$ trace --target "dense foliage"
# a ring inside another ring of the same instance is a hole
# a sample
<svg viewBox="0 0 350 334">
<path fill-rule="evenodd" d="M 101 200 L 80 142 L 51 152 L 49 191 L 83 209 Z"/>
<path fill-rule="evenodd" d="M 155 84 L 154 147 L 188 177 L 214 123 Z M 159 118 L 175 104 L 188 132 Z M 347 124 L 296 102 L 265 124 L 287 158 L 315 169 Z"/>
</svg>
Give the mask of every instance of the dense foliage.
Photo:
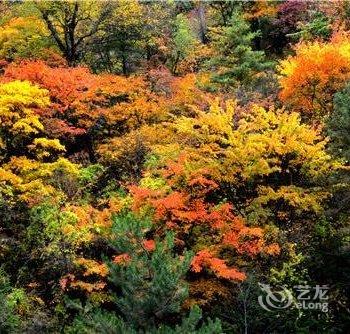
<svg viewBox="0 0 350 334">
<path fill-rule="evenodd" d="M 85 1 L 0 1 L 0 36 L 0 333 L 296 333 L 346 333 L 350 325 L 350 35 L 350 9 L 346 0 L 334 3 L 293 1 L 121 1 Z M 296 305 L 298 286 L 328 286 L 327 310 L 301 308 Z M 265 309 L 258 303 L 267 286 L 283 288 L 294 303 L 288 308 Z"/>
</svg>

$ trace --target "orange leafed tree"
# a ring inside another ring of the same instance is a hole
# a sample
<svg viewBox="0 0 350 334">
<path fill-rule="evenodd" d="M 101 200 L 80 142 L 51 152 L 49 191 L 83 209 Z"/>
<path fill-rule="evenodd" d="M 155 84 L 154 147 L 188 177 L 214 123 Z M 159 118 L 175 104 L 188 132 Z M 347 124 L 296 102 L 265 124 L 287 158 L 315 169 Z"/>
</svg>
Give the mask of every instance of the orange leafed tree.
<svg viewBox="0 0 350 334">
<path fill-rule="evenodd" d="M 208 270 L 219 278 L 240 281 L 245 279 L 245 274 L 235 266 L 236 256 L 244 256 L 253 258 L 260 254 L 279 255 L 279 246 L 275 244 L 269 244 L 265 241 L 263 228 L 249 227 L 245 224 L 244 220 L 233 213 L 233 206 L 229 203 L 213 204 L 206 198 L 219 187 L 203 170 L 199 170 L 194 173 L 186 170 L 186 158 L 182 157 L 176 162 L 172 162 L 159 172 L 163 177 L 163 181 L 153 179 L 154 187 L 151 179 L 141 181 L 141 186 L 131 186 L 130 191 L 133 211 L 142 215 L 151 211 L 157 232 L 162 234 L 166 230 L 171 228 L 176 234 L 177 247 L 193 249 L 197 252 L 192 262 L 192 272 L 198 273 L 204 270 Z M 222 258 L 221 254 L 224 249 L 229 249 L 237 255 L 234 257 Z M 160 182 L 165 182 L 160 186 L 156 186 Z"/>
<path fill-rule="evenodd" d="M 0 80 L 4 82 L 15 80 L 27 80 L 49 91 L 50 104 L 37 110 L 38 114 L 48 136 L 61 140 L 64 145 L 68 146 L 71 153 L 83 152 L 88 154 L 90 161 L 95 161 L 96 138 L 100 144 L 105 137 L 120 136 L 125 134 L 146 124 L 152 124 L 162 121 L 166 116 L 166 111 L 161 98 L 154 93 L 150 91 L 148 84 L 141 76 L 128 78 L 109 74 L 94 75 L 87 67 L 78 67 L 72 68 L 63 66 L 53 67 L 42 61 L 25 61 L 18 63 L 12 63 L 4 67 L 4 74 Z"/>
<path fill-rule="evenodd" d="M 59 132 L 75 136 L 88 131 L 92 126 L 96 125 L 96 121 L 102 117 L 106 117 L 106 123 L 111 127 L 118 125 L 120 130 L 136 127 L 144 122 L 150 121 L 159 116 L 162 110 L 155 95 L 151 93 L 142 77 L 136 77 L 126 78 L 121 76 L 104 74 L 98 75 L 92 74 L 87 67 L 51 67 L 42 61 L 24 61 L 20 63 L 12 63 L 6 67 L 2 81 L 17 80 L 27 80 L 48 90 L 50 94 L 51 105 L 43 111 L 41 117 L 49 117 L 53 133 Z"/>
<path fill-rule="evenodd" d="M 333 103 L 333 95 L 344 86 L 350 77 L 350 36 L 345 33 L 338 33 L 328 42 L 321 42 L 317 41 L 309 42 L 303 42 L 297 45 L 295 49 L 295 55 L 281 61 L 279 66 L 281 91 L 280 94 L 280 99 L 288 104 L 296 111 L 309 114 L 322 116 L 328 114 L 332 111 Z"/>
</svg>

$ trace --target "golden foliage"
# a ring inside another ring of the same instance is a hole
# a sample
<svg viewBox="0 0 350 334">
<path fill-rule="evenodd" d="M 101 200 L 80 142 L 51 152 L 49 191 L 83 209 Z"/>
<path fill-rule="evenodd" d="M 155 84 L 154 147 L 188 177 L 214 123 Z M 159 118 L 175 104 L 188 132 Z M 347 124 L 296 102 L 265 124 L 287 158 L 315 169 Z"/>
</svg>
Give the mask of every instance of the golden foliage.
<svg viewBox="0 0 350 334">
<path fill-rule="evenodd" d="M 293 110 L 313 115 L 315 117 L 326 115 L 332 112 L 333 102 L 333 95 L 344 86 L 350 77 L 350 38 L 348 33 L 338 33 L 328 42 L 324 42 L 316 41 L 299 43 L 295 48 L 295 55 L 281 61 L 279 66 L 281 91 L 280 96 L 281 100 L 289 104 Z"/>
</svg>

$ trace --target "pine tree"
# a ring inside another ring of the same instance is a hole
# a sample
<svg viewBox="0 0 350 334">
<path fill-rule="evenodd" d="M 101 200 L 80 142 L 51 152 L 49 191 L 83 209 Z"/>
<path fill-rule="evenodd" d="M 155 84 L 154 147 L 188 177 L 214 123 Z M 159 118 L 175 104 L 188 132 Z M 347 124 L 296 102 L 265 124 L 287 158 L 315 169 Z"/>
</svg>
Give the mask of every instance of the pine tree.
<svg viewBox="0 0 350 334">
<path fill-rule="evenodd" d="M 192 257 L 191 252 L 185 252 L 181 258 L 173 253 L 174 243 L 174 238 L 173 234 L 167 234 L 163 240 L 149 240 L 145 237 L 150 231 L 152 226 L 150 222 L 136 217 L 130 213 L 114 217 L 112 246 L 121 255 L 116 256 L 113 261 L 109 261 L 110 281 L 116 287 L 116 291 L 121 291 L 115 297 L 115 303 L 120 314 L 86 307 L 81 309 L 80 316 L 75 319 L 73 326 L 67 329 L 67 333 L 91 333 L 128 334 L 141 333 L 174 334 L 189 333 L 217 334 L 222 333 L 220 321 L 208 319 L 206 324 L 198 326 L 202 314 L 199 307 L 193 307 L 188 316 L 183 318 L 181 323 L 172 328 L 165 324 L 168 318 L 179 318 L 181 307 L 188 295 L 188 289 L 184 277 L 189 268 Z"/>
<path fill-rule="evenodd" d="M 189 267 L 191 259 L 191 254 L 186 252 L 182 261 L 173 254 L 174 240 L 172 235 L 168 234 L 163 241 L 156 242 L 152 251 L 147 247 L 145 235 L 151 229 L 151 224 L 149 221 L 136 218 L 131 214 L 115 217 L 113 229 L 114 239 L 112 243 L 114 247 L 128 259 L 126 264 L 116 263 L 110 263 L 111 282 L 115 285 L 122 291 L 122 296 L 117 298 L 117 306 L 130 322 L 138 327 L 148 326 L 152 325 L 162 318 L 169 314 L 179 312 L 182 303 L 188 295 L 187 287 L 183 279 Z"/>
<path fill-rule="evenodd" d="M 214 56 L 209 63 L 215 73 L 212 81 L 228 85 L 236 84 L 237 82 L 248 83 L 253 79 L 254 74 L 271 66 L 266 60 L 263 51 L 256 51 L 252 49 L 252 41 L 258 36 L 259 32 L 252 32 L 248 23 L 244 18 L 241 12 L 235 11 L 232 16 L 229 25 L 224 27 L 214 28 L 211 31 L 212 44 L 215 52 Z"/>
<path fill-rule="evenodd" d="M 66 329 L 65 333 L 70 334 L 143 334 L 141 333 L 150 334 L 219 334 L 223 333 L 221 328 L 221 324 L 219 320 L 212 321 L 211 319 L 198 328 L 198 324 L 201 319 L 202 313 L 199 307 L 193 307 L 188 316 L 183 319 L 181 323 L 173 328 L 164 325 L 160 325 L 157 327 L 152 327 L 145 330 L 137 330 L 131 325 L 127 323 L 120 317 L 111 312 L 103 311 L 99 310 L 95 311 L 87 310 L 88 313 L 75 319 L 73 326 Z"/>
<path fill-rule="evenodd" d="M 331 140 L 331 147 L 333 152 L 338 156 L 345 158 L 349 163 L 350 159 L 350 85 L 347 85 L 343 90 L 335 94 L 334 101 L 334 111 L 329 117 L 327 124 L 327 132 Z"/>
</svg>

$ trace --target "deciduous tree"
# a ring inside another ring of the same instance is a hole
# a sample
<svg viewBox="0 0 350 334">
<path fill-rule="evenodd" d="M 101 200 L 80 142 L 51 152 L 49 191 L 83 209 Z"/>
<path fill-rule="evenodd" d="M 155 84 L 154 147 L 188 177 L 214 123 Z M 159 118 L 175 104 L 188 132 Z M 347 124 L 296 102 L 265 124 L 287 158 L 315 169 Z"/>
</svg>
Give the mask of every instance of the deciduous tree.
<svg viewBox="0 0 350 334">
<path fill-rule="evenodd" d="M 292 109 L 314 119 L 330 114 L 333 109 L 333 97 L 336 92 L 343 88 L 350 77 L 350 43 L 349 36 L 345 33 L 336 34 L 329 42 L 303 42 L 297 45 L 295 49 L 295 55 L 281 61 L 279 66 L 281 91 L 280 96 L 281 100 L 289 105 Z"/>
</svg>

